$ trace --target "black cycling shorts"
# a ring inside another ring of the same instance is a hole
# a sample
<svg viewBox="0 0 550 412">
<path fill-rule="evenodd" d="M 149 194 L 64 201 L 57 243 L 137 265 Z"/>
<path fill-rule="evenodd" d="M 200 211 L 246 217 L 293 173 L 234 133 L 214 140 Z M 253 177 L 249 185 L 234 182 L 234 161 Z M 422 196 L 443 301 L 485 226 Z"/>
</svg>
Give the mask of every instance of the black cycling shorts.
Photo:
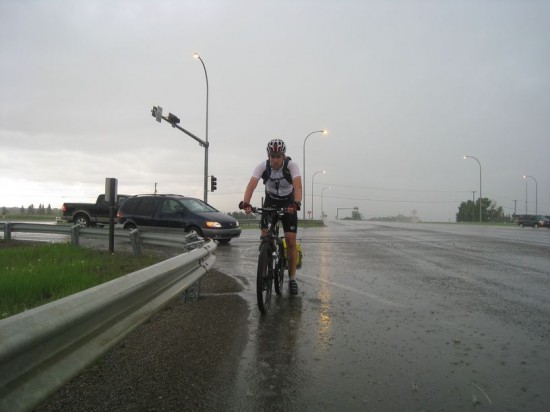
<svg viewBox="0 0 550 412">
<path fill-rule="evenodd" d="M 285 213 L 281 218 L 282 223 L 284 232 L 297 233 L 298 219 L 297 212 L 292 214 Z M 291 199 L 275 199 L 267 196 L 262 207 L 266 207 L 284 208 L 288 207 L 294 201 Z M 267 211 L 262 213 L 260 228 L 265 229 L 268 227 L 268 222 Z"/>
</svg>

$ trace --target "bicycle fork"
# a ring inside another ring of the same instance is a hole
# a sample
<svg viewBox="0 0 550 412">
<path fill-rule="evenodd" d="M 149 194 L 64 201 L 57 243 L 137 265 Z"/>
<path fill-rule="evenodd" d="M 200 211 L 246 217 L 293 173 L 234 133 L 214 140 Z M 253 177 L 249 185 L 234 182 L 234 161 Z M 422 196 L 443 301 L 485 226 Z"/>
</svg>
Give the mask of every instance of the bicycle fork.
<svg viewBox="0 0 550 412">
<path fill-rule="evenodd" d="M 270 240 L 264 240 L 264 242 L 269 244 L 271 255 L 270 261 L 268 267 L 269 268 L 268 273 L 266 273 L 264 277 L 268 278 L 273 276 L 273 271 L 276 267 L 276 265 L 278 261 L 277 251 L 276 247 L 272 241 Z M 260 248 L 261 250 L 263 247 L 263 243 Z"/>
<path fill-rule="evenodd" d="M 277 242 L 274 241 L 271 246 L 272 246 L 272 268 L 274 271 L 279 267 L 278 265 L 280 264 L 279 259 L 284 259 L 284 255 L 283 257 L 281 252 L 282 248 L 282 245 Z"/>
</svg>

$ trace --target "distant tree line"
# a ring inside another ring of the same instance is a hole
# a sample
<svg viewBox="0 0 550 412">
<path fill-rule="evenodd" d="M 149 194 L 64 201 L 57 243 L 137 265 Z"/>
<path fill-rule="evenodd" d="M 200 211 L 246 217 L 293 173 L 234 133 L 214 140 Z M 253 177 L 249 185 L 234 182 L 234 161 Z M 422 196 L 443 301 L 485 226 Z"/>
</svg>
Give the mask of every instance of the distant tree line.
<svg viewBox="0 0 550 412">
<path fill-rule="evenodd" d="M 49 203 L 47 207 L 40 203 L 36 209 L 33 203 L 26 208 L 22 205 L 20 208 L 14 207 L 9 208 L 5 206 L 1 208 L 3 216 L 10 215 L 22 215 L 37 216 L 44 215 L 42 216 L 55 215 L 58 213 L 58 209 L 53 209 Z"/>
<path fill-rule="evenodd" d="M 343 220 L 363 220 L 363 215 L 357 210 L 353 210 L 351 213 L 351 217 L 345 217 L 341 219 Z"/>
<path fill-rule="evenodd" d="M 511 215 L 505 215 L 502 206 L 497 206 L 496 202 L 487 198 L 482 198 L 475 201 L 469 200 L 461 203 L 456 214 L 456 222 L 480 222 L 480 201 L 481 203 L 481 222 L 508 222 L 512 220 Z"/>
<path fill-rule="evenodd" d="M 497 205 L 496 201 L 486 198 L 482 198 L 475 201 L 469 200 L 461 203 L 456 214 L 456 222 L 479 222 L 480 204 L 481 201 L 481 222 L 509 222 L 513 220 L 511 214 L 505 214 L 502 207 Z M 398 216 L 375 217 L 367 219 L 370 221 L 389 222 L 416 223 L 422 221 L 417 217 L 418 212 L 414 209 L 409 217 L 398 213 Z M 228 213 L 228 215 L 232 216 L 238 220 L 255 219 L 241 211 Z M 364 220 L 363 216 L 359 211 L 353 210 L 351 217 L 342 218 L 344 220 Z"/>
<path fill-rule="evenodd" d="M 226 213 L 230 216 L 231 216 L 240 221 L 240 220 L 244 220 L 248 219 L 251 220 L 255 219 L 255 215 L 248 215 L 244 212 L 240 211 L 238 212 L 234 212 Z"/>
<path fill-rule="evenodd" d="M 368 219 L 369 221 L 384 222 L 389 222 L 410 223 L 419 223 L 420 219 L 416 216 L 416 214 L 410 216 L 406 216 L 401 214 L 394 216 L 379 217 L 375 217 Z"/>
</svg>

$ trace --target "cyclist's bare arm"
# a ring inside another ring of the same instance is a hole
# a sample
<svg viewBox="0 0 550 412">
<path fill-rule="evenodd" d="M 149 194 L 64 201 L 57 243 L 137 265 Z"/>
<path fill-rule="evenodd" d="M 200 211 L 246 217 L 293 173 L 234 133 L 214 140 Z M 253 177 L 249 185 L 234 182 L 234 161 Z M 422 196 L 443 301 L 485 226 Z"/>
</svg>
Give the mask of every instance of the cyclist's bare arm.
<svg viewBox="0 0 550 412">
<path fill-rule="evenodd" d="M 294 196 L 294 201 L 298 202 L 302 202 L 302 183 L 301 176 L 297 176 L 293 178 Z"/>
<path fill-rule="evenodd" d="M 257 186 L 259 181 L 260 180 L 254 177 L 251 177 L 249 182 L 245 190 L 244 199 L 245 204 L 251 205 L 250 204 L 253 193 Z M 245 207 L 246 213 L 250 213 L 252 211 L 248 208 L 246 208 Z"/>
</svg>

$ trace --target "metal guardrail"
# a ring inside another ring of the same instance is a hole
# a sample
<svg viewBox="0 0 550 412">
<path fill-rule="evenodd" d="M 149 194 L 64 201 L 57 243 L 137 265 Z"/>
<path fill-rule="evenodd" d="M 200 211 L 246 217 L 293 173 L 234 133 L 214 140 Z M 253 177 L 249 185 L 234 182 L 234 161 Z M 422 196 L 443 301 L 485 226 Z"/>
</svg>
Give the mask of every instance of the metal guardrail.
<svg viewBox="0 0 550 412">
<path fill-rule="evenodd" d="M 141 254 L 141 246 L 146 244 L 156 246 L 177 247 L 181 247 L 187 250 L 202 246 L 203 240 L 194 234 L 181 234 L 166 232 L 127 230 L 120 228 L 115 228 L 114 233 L 114 237 L 118 243 L 128 242 L 132 245 L 134 254 Z M 104 239 L 108 239 L 108 230 L 104 228 L 83 228 L 79 226 L 59 225 L 32 223 L 22 223 L 0 222 L 0 232 L 3 233 L 5 241 L 11 239 L 14 232 L 27 233 L 53 234 L 70 236 L 73 244 L 80 245 L 80 238 Z"/>
<path fill-rule="evenodd" d="M 126 336 L 172 299 L 183 292 L 200 279 L 214 265 L 216 245 L 213 241 L 201 242 L 199 247 L 151 266 L 89 289 L 13 316 L 0 321 L 0 411 L 19 411 L 32 410 Z M 17 230 L 44 232 L 43 226 L 49 226 L 50 233 L 68 233 L 66 226 L 43 225 L 15 224 Z M 163 235 L 151 233 L 142 237 L 156 244 L 162 240 L 174 245 L 173 240 Z M 93 229 L 83 229 L 84 233 Z"/>
</svg>

